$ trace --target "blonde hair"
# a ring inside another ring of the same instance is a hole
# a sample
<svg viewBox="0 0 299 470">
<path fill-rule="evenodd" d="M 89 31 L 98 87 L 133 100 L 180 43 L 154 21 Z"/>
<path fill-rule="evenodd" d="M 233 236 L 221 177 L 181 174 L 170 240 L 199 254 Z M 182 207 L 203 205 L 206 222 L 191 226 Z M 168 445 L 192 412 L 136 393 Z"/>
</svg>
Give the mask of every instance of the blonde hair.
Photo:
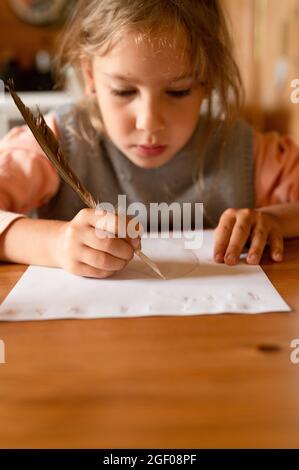
<svg viewBox="0 0 299 470">
<path fill-rule="evenodd" d="M 81 60 L 90 59 L 95 55 L 104 55 L 109 52 L 126 31 L 130 30 L 149 37 L 154 33 L 161 33 L 161 39 L 164 31 L 171 31 L 175 39 L 177 31 L 183 31 L 185 35 L 187 52 L 190 58 L 194 76 L 199 77 L 205 86 L 207 107 L 206 120 L 206 128 L 204 140 L 206 143 L 213 128 L 212 123 L 216 123 L 224 117 L 224 125 L 227 132 L 235 120 L 243 100 L 244 93 L 240 74 L 232 53 L 233 48 L 224 13 L 218 0 L 79 0 L 59 40 L 59 47 L 55 62 L 55 68 L 59 84 L 63 80 L 65 69 L 70 66 L 74 68 L 81 83 L 85 84 L 81 68 Z M 103 126 L 100 111 L 92 94 L 88 93 L 76 107 L 76 111 L 81 111 L 81 116 L 87 115 L 94 131 L 103 132 Z M 202 178 L 203 158 L 198 160 L 194 178 L 201 188 L 205 184 Z M 84 138 L 89 139 L 88 133 L 83 124 L 83 119 L 79 127 Z M 218 107 L 218 114 L 213 108 L 213 95 L 217 95 Z"/>
</svg>

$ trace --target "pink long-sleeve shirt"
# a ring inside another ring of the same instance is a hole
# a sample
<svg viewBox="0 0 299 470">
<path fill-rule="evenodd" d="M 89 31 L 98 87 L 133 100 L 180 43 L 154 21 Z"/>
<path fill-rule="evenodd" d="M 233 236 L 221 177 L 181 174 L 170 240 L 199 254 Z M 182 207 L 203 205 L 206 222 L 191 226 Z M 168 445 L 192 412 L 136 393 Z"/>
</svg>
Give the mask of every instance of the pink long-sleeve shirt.
<svg viewBox="0 0 299 470">
<path fill-rule="evenodd" d="M 21 217 L 25 217 L 28 212 L 44 204 L 55 195 L 59 187 L 60 179 L 55 169 L 43 152 L 27 126 L 19 126 L 12 129 L 0 142 L 0 235 L 4 232 L 13 221 Z M 294 202 L 299 200 L 299 148 L 289 137 L 273 132 L 263 134 L 254 131 L 254 179 L 255 207 L 259 207 L 282 203 Z M 57 137 L 59 135 L 58 128 L 56 124 L 54 114 L 50 113 L 44 118 Z"/>
</svg>

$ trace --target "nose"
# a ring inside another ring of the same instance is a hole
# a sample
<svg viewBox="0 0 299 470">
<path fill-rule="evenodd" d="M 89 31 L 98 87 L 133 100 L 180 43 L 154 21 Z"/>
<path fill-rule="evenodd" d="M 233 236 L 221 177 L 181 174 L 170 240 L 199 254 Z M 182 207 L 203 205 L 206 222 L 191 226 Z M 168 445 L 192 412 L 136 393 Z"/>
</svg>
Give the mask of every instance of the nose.
<svg viewBox="0 0 299 470">
<path fill-rule="evenodd" d="M 138 130 L 145 131 L 150 134 L 152 134 L 162 130 L 165 128 L 165 121 L 163 117 L 163 113 L 161 108 L 161 104 L 157 98 L 150 97 L 144 98 L 140 100 L 136 114 L 136 129 Z"/>
</svg>

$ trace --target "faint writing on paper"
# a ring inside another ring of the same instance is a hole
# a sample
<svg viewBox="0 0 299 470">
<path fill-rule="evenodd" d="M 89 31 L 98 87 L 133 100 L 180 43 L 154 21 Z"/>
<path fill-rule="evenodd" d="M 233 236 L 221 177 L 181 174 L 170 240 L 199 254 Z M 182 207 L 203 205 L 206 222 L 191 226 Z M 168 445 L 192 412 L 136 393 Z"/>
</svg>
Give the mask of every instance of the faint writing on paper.
<svg viewBox="0 0 299 470">
<path fill-rule="evenodd" d="M 298 104 L 299 102 L 299 79 L 295 79 L 293 80 L 292 81 L 290 87 L 294 89 L 291 94 L 290 98 L 292 103 L 294 104 Z"/>
<path fill-rule="evenodd" d="M 296 365 L 297 364 L 299 363 L 299 339 L 293 339 L 290 344 L 290 346 L 293 350 L 291 353 L 290 358 L 291 362 Z"/>
<path fill-rule="evenodd" d="M 0 339 L 0 364 L 3 363 L 1 364 L 5 363 L 5 345 L 4 341 Z"/>
<path fill-rule="evenodd" d="M 105 232 L 104 228 L 105 224 L 104 218 L 115 214 L 116 208 L 110 203 L 102 202 L 97 204 L 96 211 L 96 215 L 100 215 L 102 218 L 97 220 L 95 230 L 98 238 L 108 237 L 112 238 L 116 237 L 116 233 L 119 238 L 126 238 L 127 235 L 132 238 L 140 236 L 153 239 L 157 238 L 161 238 L 165 239 L 174 238 L 184 239 L 184 248 L 192 250 L 201 248 L 203 243 L 203 203 L 183 203 L 173 202 L 169 204 L 165 202 L 157 203 L 149 203 L 149 208 L 143 202 L 136 202 L 132 203 L 127 206 L 127 195 L 118 195 L 117 211 L 118 219 L 114 231 Z M 126 217 L 130 219 L 128 223 Z M 112 225 L 107 222 L 107 226 Z"/>
<path fill-rule="evenodd" d="M 5 102 L 5 88 L 4 83 L 1 79 L 0 82 L 0 104 L 4 104 Z"/>
</svg>

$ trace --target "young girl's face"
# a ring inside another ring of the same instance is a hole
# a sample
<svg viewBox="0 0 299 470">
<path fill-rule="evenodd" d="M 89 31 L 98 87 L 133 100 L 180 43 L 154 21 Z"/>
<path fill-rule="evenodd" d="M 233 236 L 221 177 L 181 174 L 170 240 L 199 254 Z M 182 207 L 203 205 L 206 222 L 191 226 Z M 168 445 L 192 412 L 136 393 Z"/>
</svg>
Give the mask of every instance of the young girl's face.
<svg viewBox="0 0 299 470">
<path fill-rule="evenodd" d="M 159 167 L 171 159 L 187 142 L 195 129 L 204 92 L 199 82 L 192 78 L 191 64 L 184 50 L 184 37 L 178 37 L 174 47 L 172 39 L 166 36 L 162 45 L 157 37 L 147 38 L 138 36 L 139 41 L 134 40 L 134 33 L 130 32 L 121 39 L 107 55 L 93 58 L 91 70 L 89 72 L 89 78 L 95 90 L 103 121 L 105 130 L 112 141 L 130 161 L 140 167 L 147 168 Z M 140 148 L 140 146 L 163 146 L 157 150 Z"/>
</svg>

